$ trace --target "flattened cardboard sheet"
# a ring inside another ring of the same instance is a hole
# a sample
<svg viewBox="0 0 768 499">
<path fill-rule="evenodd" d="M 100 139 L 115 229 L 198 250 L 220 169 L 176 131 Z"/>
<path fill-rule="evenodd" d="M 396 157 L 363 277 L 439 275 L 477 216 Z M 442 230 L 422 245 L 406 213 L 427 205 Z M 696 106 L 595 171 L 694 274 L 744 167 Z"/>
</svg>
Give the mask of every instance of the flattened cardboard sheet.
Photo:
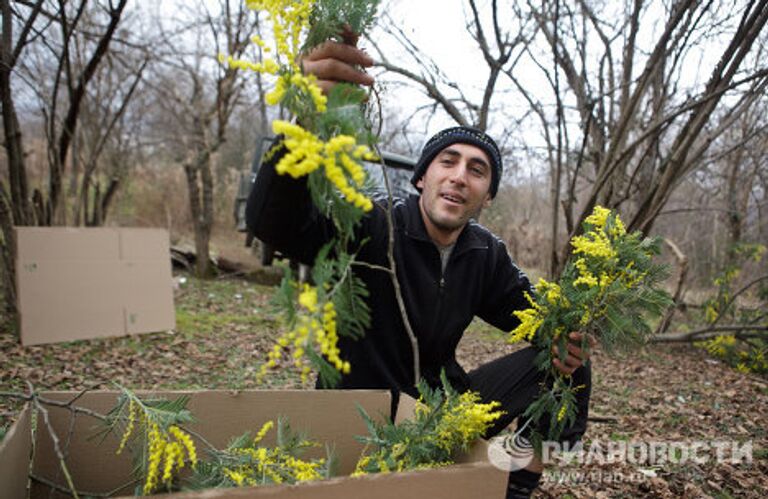
<svg viewBox="0 0 768 499">
<path fill-rule="evenodd" d="M 175 327 L 175 320 L 168 232 L 162 229 L 33 227 L 17 227 L 17 285 L 20 316 L 21 343 L 28 345 L 168 330 Z"/>
</svg>

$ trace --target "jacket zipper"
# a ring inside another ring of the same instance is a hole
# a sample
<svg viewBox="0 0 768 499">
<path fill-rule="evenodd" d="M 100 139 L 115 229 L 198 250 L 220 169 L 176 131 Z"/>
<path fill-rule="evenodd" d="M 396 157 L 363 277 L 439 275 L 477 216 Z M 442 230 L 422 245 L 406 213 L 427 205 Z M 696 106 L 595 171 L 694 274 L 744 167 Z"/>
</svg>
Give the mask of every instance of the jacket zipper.
<svg viewBox="0 0 768 499">
<path fill-rule="evenodd" d="M 438 282 L 438 293 L 437 302 L 435 308 L 435 314 L 432 323 L 430 338 L 432 341 L 438 334 L 438 330 L 445 290 L 445 277 L 440 259 L 438 254 L 438 263 L 440 266 L 440 278 Z"/>
</svg>

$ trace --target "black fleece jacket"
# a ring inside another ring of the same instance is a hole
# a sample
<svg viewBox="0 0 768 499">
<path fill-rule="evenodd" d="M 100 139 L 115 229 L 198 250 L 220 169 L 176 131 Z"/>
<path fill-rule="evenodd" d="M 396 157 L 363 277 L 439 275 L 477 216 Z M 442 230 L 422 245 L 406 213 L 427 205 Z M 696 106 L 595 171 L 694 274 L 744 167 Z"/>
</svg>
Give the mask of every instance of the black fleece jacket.
<svg viewBox="0 0 768 499">
<path fill-rule="evenodd" d="M 512 330 L 519 322 L 512 312 L 529 306 L 523 292 L 532 292 L 529 280 L 512 261 L 503 242 L 479 224 L 471 221 L 460 234 L 443 273 L 438 249 L 428 236 L 420 211 L 418 195 L 396 201 L 393 208 L 395 233 L 394 254 L 400 286 L 411 326 L 418 339 L 422 377 L 432 386 L 439 386 L 440 371 L 444 367 L 452 386 L 461 391 L 468 389 L 468 377 L 455 358 L 456 347 L 474 315 L 505 331 Z M 413 360 L 410 341 L 404 327 L 389 273 L 359 265 L 355 271 L 366 284 L 370 294 L 368 300 L 371 312 L 371 326 L 362 339 L 340 338 L 341 357 L 352 365 L 351 373 L 343 377 L 338 389 L 390 389 L 418 396 L 414 387 Z M 248 200 L 246 216 L 248 227 L 259 239 L 273 245 L 284 254 L 311 264 L 317 252 L 333 235 L 333 226 L 312 204 L 304 179 L 297 180 L 276 174 L 274 166 L 282 154 L 278 153 L 262 165 Z M 358 241 L 365 241 L 360 248 L 357 259 L 375 265 L 388 267 L 388 233 L 385 200 L 365 216 L 357 231 Z"/>
</svg>

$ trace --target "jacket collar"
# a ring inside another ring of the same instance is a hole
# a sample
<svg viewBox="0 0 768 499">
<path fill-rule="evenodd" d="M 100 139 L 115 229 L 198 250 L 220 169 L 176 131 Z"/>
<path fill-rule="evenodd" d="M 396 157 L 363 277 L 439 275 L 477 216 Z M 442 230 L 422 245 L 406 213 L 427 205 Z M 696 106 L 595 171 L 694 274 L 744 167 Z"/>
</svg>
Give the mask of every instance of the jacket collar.
<svg viewBox="0 0 768 499">
<path fill-rule="evenodd" d="M 411 195 L 405 200 L 404 219 L 404 232 L 407 237 L 427 242 L 434 244 L 428 234 L 424 223 L 419 205 L 419 195 Z M 454 247 L 453 253 L 457 255 L 472 249 L 488 249 L 487 242 L 480 237 L 477 230 L 477 223 L 472 219 L 464 228 L 461 232 Z"/>
</svg>

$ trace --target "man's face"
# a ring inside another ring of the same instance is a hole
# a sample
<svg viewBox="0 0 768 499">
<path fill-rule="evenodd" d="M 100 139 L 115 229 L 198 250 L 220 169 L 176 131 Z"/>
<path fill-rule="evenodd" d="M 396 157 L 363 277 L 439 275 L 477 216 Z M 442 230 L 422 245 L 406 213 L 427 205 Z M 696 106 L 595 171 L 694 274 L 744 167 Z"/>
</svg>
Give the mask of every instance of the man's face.
<svg viewBox="0 0 768 499">
<path fill-rule="evenodd" d="M 487 155 L 483 150 L 473 145 L 457 143 L 448 146 L 435 156 L 417 185 L 422 191 L 420 199 L 420 208 L 429 235 L 437 244 L 446 245 L 454 242 L 470 218 L 477 218 L 483 208 L 489 206 L 491 201 L 490 188 L 492 177 L 491 164 Z"/>
</svg>

